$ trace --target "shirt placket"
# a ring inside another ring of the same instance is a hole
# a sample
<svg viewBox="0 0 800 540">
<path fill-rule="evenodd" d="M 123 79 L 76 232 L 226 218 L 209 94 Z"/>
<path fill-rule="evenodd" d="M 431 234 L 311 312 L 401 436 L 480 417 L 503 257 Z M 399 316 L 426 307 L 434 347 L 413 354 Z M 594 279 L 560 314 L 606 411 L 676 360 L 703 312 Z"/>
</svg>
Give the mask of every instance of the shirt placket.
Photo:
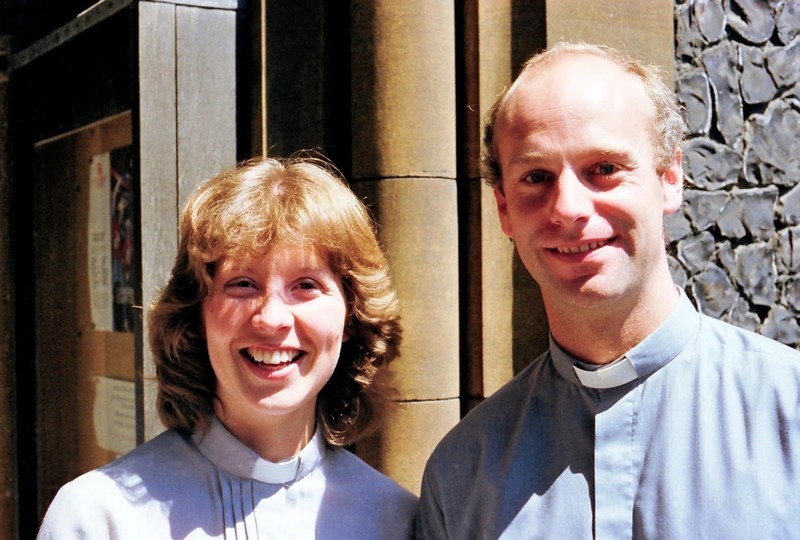
<svg viewBox="0 0 800 540">
<path fill-rule="evenodd" d="M 633 448 L 636 416 L 635 392 L 626 393 L 620 399 L 618 389 L 599 393 L 599 406 L 595 417 L 594 514 L 595 539 L 619 540 L 632 537 L 633 508 L 635 495 L 635 469 Z"/>
</svg>

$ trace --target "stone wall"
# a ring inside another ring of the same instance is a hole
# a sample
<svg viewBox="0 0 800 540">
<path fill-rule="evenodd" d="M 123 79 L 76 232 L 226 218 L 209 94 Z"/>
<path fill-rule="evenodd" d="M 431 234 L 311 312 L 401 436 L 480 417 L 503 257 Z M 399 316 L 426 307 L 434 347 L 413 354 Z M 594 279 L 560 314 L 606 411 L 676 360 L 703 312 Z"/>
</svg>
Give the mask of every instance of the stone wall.
<svg viewBox="0 0 800 540">
<path fill-rule="evenodd" d="M 683 150 L 686 177 L 684 210 L 670 217 L 667 223 L 670 259 L 675 279 L 705 313 L 800 348 L 800 160 L 800 0 L 677 0 L 675 6 L 676 28 L 676 91 L 685 108 L 691 135 Z"/>
</svg>

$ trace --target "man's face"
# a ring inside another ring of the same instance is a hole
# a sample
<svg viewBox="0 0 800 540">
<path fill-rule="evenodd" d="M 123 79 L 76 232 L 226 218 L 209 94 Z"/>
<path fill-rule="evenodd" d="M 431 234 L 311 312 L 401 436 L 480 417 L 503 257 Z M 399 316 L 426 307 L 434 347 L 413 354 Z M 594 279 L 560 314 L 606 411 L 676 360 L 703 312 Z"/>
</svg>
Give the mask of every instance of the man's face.
<svg viewBox="0 0 800 540">
<path fill-rule="evenodd" d="M 540 286 L 548 311 L 554 302 L 575 307 L 618 306 L 620 301 L 635 302 L 666 268 L 663 238 L 663 215 L 680 208 L 682 176 L 679 151 L 671 167 L 661 175 L 657 175 L 653 141 L 654 110 L 639 79 L 605 59 L 583 54 L 567 56 L 523 77 L 509 93 L 495 126 L 495 144 L 502 172 L 502 191 L 495 189 L 502 230 L 514 241 L 523 263 Z"/>
</svg>

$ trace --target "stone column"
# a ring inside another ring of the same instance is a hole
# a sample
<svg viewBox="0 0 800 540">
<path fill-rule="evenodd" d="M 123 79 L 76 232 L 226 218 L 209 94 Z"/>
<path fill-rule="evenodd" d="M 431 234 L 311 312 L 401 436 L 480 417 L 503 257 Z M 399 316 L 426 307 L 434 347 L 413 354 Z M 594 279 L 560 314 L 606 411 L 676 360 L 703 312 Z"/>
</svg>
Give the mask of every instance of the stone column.
<svg viewBox="0 0 800 540">
<path fill-rule="evenodd" d="M 548 0 L 546 4 L 547 46 L 565 40 L 582 41 L 610 46 L 635 56 L 641 60 L 663 67 L 668 76 L 672 76 L 674 65 L 674 16 L 672 0 L 644 0 L 633 2 L 626 0 Z"/>
<path fill-rule="evenodd" d="M 459 145 L 465 149 L 460 165 L 459 181 L 467 206 L 462 225 L 462 246 L 467 255 L 463 260 L 467 271 L 465 298 L 468 316 L 464 333 L 466 346 L 464 412 L 498 389 L 547 346 L 547 324 L 538 289 L 514 253 L 513 244 L 501 231 L 494 196 L 480 176 L 479 163 L 483 125 L 488 111 L 498 96 L 514 79 L 522 63 L 532 52 L 545 46 L 544 6 L 525 6 L 524 10 L 510 0 L 472 0 L 464 4 L 463 22 L 464 48 L 463 53 L 465 105 L 460 111 L 463 128 Z"/>
<path fill-rule="evenodd" d="M 392 275 L 401 303 L 404 338 L 401 356 L 394 365 L 400 404 L 387 429 L 376 440 L 365 443 L 357 450 L 369 461 L 413 491 L 418 492 L 423 466 L 434 445 L 459 420 L 459 305 L 458 230 L 455 141 L 455 35 L 453 2 L 357 0 L 351 3 L 352 75 L 352 179 L 355 192 L 365 197 L 379 224 L 379 234 L 391 264 Z"/>
</svg>

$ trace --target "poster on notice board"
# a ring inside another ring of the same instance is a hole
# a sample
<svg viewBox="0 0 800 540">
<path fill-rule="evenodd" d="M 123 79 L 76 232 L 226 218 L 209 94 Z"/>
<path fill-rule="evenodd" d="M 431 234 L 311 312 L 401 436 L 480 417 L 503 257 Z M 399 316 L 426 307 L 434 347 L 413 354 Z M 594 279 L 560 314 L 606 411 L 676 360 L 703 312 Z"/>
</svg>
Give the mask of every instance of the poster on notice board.
<svg viewBox="0 0 800 540">
<path fill-rule="evenodd" d="M 131 160 L 131 145 L 91 157 L 88 229 L 88 252 L 89 284 L 92 320 L 96 331 L 134 332 L 134 284 L 135 278 L 134 257 L 136 228 L 133 214 L 134 196 Z"/>
</svg>

